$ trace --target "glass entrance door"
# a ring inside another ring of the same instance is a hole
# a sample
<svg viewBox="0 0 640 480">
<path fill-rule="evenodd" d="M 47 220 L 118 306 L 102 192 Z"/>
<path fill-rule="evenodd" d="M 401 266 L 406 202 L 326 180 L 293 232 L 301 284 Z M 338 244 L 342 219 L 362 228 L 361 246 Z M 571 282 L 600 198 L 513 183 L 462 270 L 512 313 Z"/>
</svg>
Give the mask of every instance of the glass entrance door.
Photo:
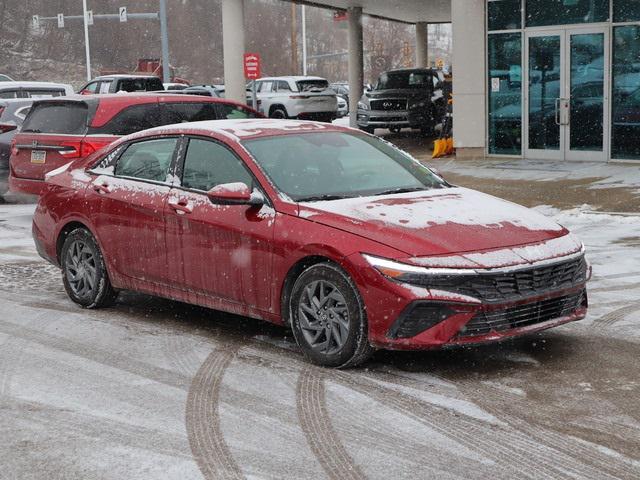
<svg viewBox="0 0 640 480">
<path fill-rule="evenodd" d="M 608 64 L 607 31 L 603 28 L 581 28 L 560 30 L 528 32 L 526 36 L 526 104 L 525 119 L 526 123 L 525 154 L 530 158 L 565 160 L 605 160 L 607 149 L 608 95 L 608 79 L 605 73 Z"/>
</svg>

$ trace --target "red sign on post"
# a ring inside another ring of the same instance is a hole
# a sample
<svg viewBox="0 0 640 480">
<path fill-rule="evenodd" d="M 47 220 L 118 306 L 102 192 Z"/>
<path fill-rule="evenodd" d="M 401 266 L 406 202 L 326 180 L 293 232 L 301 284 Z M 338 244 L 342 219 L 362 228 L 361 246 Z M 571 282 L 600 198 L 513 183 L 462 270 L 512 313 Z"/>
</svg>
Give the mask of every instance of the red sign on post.
<svg viewBox="0 0 640 480">
<path fill-rule="evenodd" d="M 260 78 L 261 74 L 260 55 L 256 53 L 244 53 L 244 74 L 246 79 L 253 80 Z"/>
</svg>

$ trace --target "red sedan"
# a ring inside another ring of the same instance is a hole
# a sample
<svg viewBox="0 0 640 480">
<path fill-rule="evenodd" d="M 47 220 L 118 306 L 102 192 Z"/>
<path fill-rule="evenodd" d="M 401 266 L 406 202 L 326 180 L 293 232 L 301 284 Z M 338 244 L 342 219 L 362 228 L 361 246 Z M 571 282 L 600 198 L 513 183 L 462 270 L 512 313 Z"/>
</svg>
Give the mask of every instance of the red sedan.
<svg viewBox="0 0 640 480">
<path fill-rule="evenodd" d="M 383 140 L 354 130 L 313 122 L 250 119 L 192 123 L 152 129 L 120 139 L 103 152 L 72 162 L 50 173 L 33 220 L 33 236 L 41 256 L 62 268 L 64 287 L 73 301 L 89 309 L 112 303 L 120 289 L 134 290 L 291 326 L 302 351 L 312 362 L 342 368 L 363 362 L 375 348 L 418 349 L 492 341 L 537 331 L 585 317 L 587 306 L 586 283 L 590 274 L 583 247 L 567 230 L 533 211 L 479 192 L 450 185 L 426 167 Z"/>
</svg>

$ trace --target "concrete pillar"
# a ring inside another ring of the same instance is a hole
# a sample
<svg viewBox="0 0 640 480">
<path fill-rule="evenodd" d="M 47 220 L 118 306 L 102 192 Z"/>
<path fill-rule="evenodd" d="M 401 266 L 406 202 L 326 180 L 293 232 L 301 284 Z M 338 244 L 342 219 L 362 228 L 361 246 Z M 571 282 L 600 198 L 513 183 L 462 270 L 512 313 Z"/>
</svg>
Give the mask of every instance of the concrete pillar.
<svg viewBox="0 0 640 480">
<path fill-rule="evenodd" d="M 486 136 L 486 113 L 485 109 L 486 89 L 485 54 L 485 0 L 451 0 L 452 36 L 453 47 L 452 56 L 453 90 L 453 137 L 458 157 L 480 157 L 484 156 Z"/>
<path fill-rule="evenodd" d="M 428 22 L 419 22 L 415 24 L 416 33 L 416 37 L 415 66 L 418 68 L 425 68 L 429 67 L 428 44 Z"/>
<path fill-rule="evenodd" d="M 246 103 L 245 83 L 243 64 L 243 56 L 245 49 L 244 8 L 244 4 L 243 0 L 222 0 L 223 51 L 224 65 L 225 98 L 242 103 Z"/>
<path fill-rule="evenodd" d="M 363 92 L 364 74 L 363 45 L 362 7 L 352 7 L 347 9 L 348 17 L 348 65 L 349 99 L 350 127 L 357 127 L 357 104 L 361 97 Z"/>
</svg>

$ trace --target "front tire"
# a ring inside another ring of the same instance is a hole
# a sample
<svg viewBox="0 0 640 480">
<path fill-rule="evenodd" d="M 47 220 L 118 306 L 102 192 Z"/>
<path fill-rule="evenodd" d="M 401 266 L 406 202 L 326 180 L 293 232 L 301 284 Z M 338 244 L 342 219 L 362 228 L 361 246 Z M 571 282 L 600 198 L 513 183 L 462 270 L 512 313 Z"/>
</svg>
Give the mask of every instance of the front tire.
<svg viewBox="0 0 640 480">
<path fill-rule="evenodd" d="M 344 368 L 360 365 L 374 352 L 368 341 L 368 327 L 363 302 L 355 286 L 347 274 L 341 268 L 329 263 L 321 263 L 307 268 L 298 278 L 294 284 L 290 300 L 291 323 L 295 339 L 309 361 L 327 367 Z"/>
<path fill-rule="evenodd" d="M 104 260 L 96 241 L 89 231 L 83 228 L 79 228 L 70 232 L 67 236 L 62 247 L 60 261 L 62 268 L 64 287 L 71 300 L 85 308 L 98 308 L 114 304 L 117 294 L 110 282 L 106 269 Z"/>
</svg>

